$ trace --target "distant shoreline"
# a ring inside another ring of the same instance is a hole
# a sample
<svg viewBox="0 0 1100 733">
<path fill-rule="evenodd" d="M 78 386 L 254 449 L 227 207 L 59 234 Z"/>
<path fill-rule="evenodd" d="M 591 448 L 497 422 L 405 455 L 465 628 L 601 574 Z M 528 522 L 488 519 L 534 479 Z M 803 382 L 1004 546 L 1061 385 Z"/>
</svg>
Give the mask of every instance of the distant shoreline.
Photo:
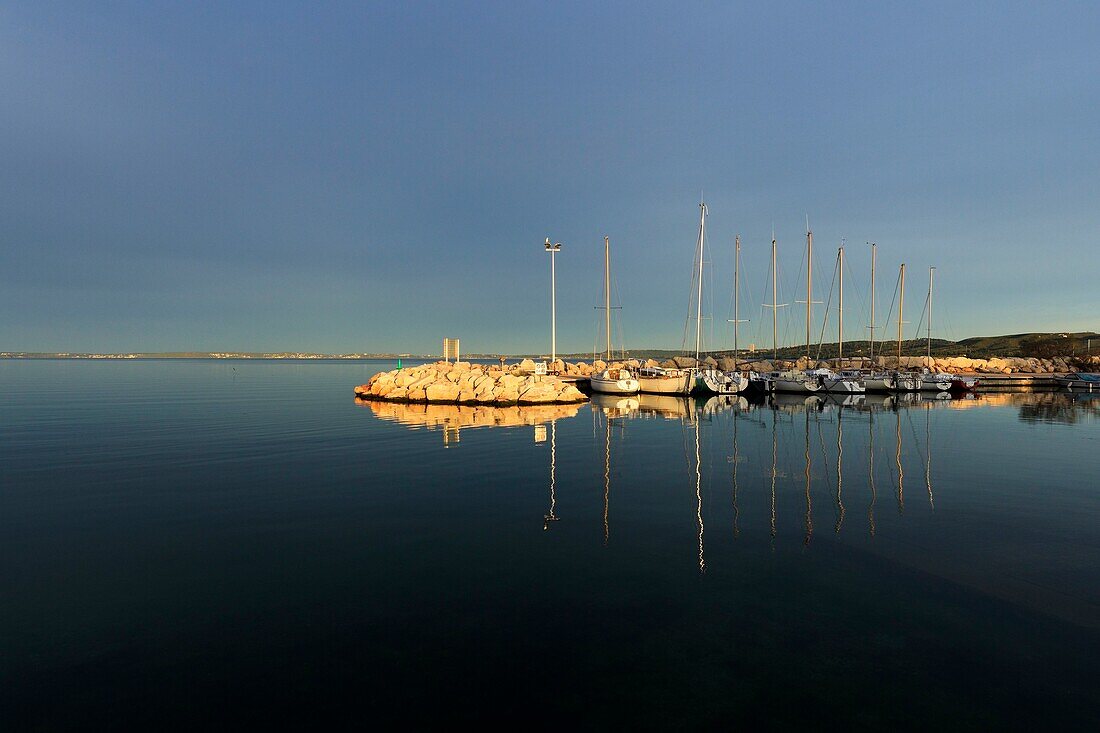
<svg viewBox="0 0 1100 733">
<path fill-rule="evenodd" d="M 933 357 L 948 356 L 965 356 L 976 358 L 1019 356 L 1075 356 L 1100 354 L 1100 334 L 1093 332 L 1026 333 L 1000 336 L 974 337 L 956 341 L 933 338 L 929 344 L 922 338 L 902 340 L 900 352 L 907 356 L 924 356 L 928 350 Z M 75 352 L 14 352 L 0 352 L 0 359 L 62 359 L 85 360 L 177 359 L 246 360 L 415 360 L 434 361 L 444 358 L 437 354 L 384 353 L 242 352 L 139 352 L 117 353 Z M 639 348 L 615 352 L 616 358 L 663 359 L 690 354 L 692 350 Z M 462 360 L 524 359 L 549 360 L 549 355 L 534 353 L 463 353 Z M 852 357 L 870 355 L 871 345 L 866 341 L 844 341 L 844 354 Z M 819 359 L 837 357 L 838 343 L 812 344 L 811 355 Z M 756 346 L 740 350 L 740 359 L 767 358 L 772 356 L 772 348 Z M 779 347 L 775 356 L 780 359 L 796 359 L 805 353 L 807 347 L 800 345 Z M 885 339 L 874 343 L 874 353 L 882 355 L 897 354 L 897 340 Z M 580 353 L 559 353 L 558 358 L 570 361 L 598 359 L 602 354 Z M 706 349 L 702 354 L 717 357 L 733 355 L 731 348 Z"/>
</svg>

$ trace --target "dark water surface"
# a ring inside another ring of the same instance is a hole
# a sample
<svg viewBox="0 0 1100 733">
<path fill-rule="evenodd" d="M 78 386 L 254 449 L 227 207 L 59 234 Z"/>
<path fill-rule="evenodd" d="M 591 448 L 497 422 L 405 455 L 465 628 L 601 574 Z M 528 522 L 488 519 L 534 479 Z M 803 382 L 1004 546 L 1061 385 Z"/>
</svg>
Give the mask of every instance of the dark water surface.
<svg viewBox="0 0 1100 733">
<path fill-rule="evenodd" d="M 691 403 L 647 398 L 528 410 L 356 404 L 351 390 L 389 362 L 0 361 L 0 725 L 4 730 L 239 728 L 275 723 L 416 726 L 445 722 L 500 723 L 522 728 L 706 727 L 894 729 L 1093 729 L 1100 716 L 1100 396 L 996 395 L 961 402 L 869 400 L 851 406 L 791 399 L 771 407 L 731 400 Z"/>
</svg>

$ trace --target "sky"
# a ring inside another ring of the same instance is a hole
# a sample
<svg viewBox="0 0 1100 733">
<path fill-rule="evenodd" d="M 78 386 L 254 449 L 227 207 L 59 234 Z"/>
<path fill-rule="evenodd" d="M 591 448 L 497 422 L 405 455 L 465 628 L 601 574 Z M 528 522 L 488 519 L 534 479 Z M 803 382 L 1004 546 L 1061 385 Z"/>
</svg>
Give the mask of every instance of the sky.
<svg viewBox="0 0 1100 733">
<path fill-rule="evenodd" d="M 771 345 L 770 312 L 763 311 L 773 228 L 778 244 L 780 303 L 803 298 L 806 218 L 815 234 L 814 299 L 833 302 L 825 340 L 835 340 L 835 293 L 829 297 L 837 247 L 846 244 L 845 331 L 849 340 L 867 333 L 871 240 L 878 243 L 878 323 L 893 298 L 899 264 L 906 262 L 905 337 L 920 329 L 930 265 L 936 268 L 932 336 L 950 338 L 1034 331 L 1100 330 L 1100 42 L 1100 5 L 1093 3 L 748 3 L 310 2 L 161 3 L 135 2 L 0 4 L 0 351 L 274 351 L 438 353 L 443 336 L 460 337 L 465 353 L 550 352 L 548 235 L 557 243 L 558 352 L 588 352 L 599 336 L 604 236 L 610 236 L 616 348 L 679 348 L 684 341 L 701 198 L 709 208 L 704 286 L 706 347 L 729 348 L 734 237 L 741 234 L 741 344 Z M 781 309 L 780 338 L 789 344 L 805 339 L 804 305 Z M 822 327 L 825 304 L 814 307 L 814 339 Z"/>
</svg>

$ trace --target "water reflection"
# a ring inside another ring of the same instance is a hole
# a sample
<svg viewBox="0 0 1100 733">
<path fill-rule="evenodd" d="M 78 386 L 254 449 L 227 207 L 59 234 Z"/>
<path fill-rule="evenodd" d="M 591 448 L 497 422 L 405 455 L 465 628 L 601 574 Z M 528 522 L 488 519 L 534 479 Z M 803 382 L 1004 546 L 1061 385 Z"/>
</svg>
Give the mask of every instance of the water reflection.
<svg viewBox="0 0 1100 733">
<path fill-rule="evenodd" d="M 552 420 L 550 427 L 550 474 L 549 481 L 550 503 L 548 511 L 544 516 L 544 531 L 549 529 L 552 522 L 556 522 L 559 518 L 556 514 L 556 420 Z"/>
<path fill-rule="evenodd" d="M 863 536 L 873 539 L 880 529 L 876 514 L 878 494 L 883 478 L 893 486 L 898 517 L 906 515 L 905 478 L 914 461 L 920 461 L 929 512 L 936 508 L 933 474 L 933 411 L 971 408 L 982 405 L 1018 407 L 1020 420 L 1028 423 L 1075 424 L 1100 415 L 1100 400 L 1096 396 L 1047 393 L 968 395 L 962 399 L 943 399 L 943 395 L 907 394 L 890 395 L 806 396 L 783 394 L 752 401 L 737 395 L 698 399 L 652 395 L 617 396 L 594 395 L 588 408 L 593 416 L 593 435 L 601 449 L 602 531 L 604 545 L 610 542 L 612 484 L 615 476 L 613 450 L 631 430 L 644 428 L 644 421 L 677 422 L 684 442 L 682 456 L 669 463 L 666 459 L 680 453 L 666 436 L 655 443 L 669 447 L 669 453 L 622 457 L 626 471 L 632 471 L 639 460 L 657 457 L 664 470 L 685 470 L 692 507 L 698 570 L 707 572 L 705 525 L 708 515 L 721 510 L 708 507 L 706 497 L 711 465 L 707 457 L 717 450 L 728 467 L 732 503 L 726 505 L 731 536 L 738 539 L 762 508 L 766 514 L 767 533 L 773 548 L 787 521 L 794 520 L 792 501 L 797 490 L 801 546 L 809 547 L 815 535 L 815 498 L 828 497 L 834 513 L 833 536 L 850 533 L 847 513 L 853 501 L 867 506 Z M 536 425 L 536 442 L 549 442 L 548 506 L 542 517 L 544 531 L 559 521 L 557 481 L 558 423 L 576 416 L 583 406 L 484 407 L 393 403 L 368 401 L 363 403 L 379 418 L 409 426 L 443 430 L 445 445 L 457 443 L 459 430 L 468 427 Z M 575 432 L 569 431 L 564 450 L 575 455 L 582 446 Z M 884 437 L 890 454 L 885 463 L 877 461 Z M 844 475 L 853 463 L 866 467 L 853 477 Z M 865 420 L 867 429 L 851 430 Z"/>
<path fill-rule="evenodd" d="M 445 446 L 459 442 L 461 428 L 512 427 L 542 425 L 577 415 L 583 405 L 553 405 L 507 406 L 410 403 L 389 402 L 377 400 L 362 400 L 357 398 L 355 404 L 369 408 L 376 417 L 414 428 L 438 429 L 442 431 Z"/>
<path fill-rule="evenodd" d="M 1000 401 L 1005 404 L 1019 405 L 1019 420 L 1028 423 L 1043 423 L 1069 425 L 1095 421 L 1100 417 L 1100 393 L 1033 393 L 1016 395 L 998 395 L 997 397 L 1012 397 L 1017 399 Z"/>
</svg>

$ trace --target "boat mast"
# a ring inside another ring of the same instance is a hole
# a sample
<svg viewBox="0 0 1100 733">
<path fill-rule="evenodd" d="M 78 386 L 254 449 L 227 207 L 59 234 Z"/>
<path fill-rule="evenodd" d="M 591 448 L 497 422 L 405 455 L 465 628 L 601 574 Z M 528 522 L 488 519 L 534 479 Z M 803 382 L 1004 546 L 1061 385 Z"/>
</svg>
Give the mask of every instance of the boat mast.
<svg viewBox="0 0 1100 733">
<path fill-rule="evenodd" d="M 842 245 L 838 251 L 839 290 L 838 321 L 838 359 L 843 359 L 843 297 L 844 249 Z"/>
<path fill-rule="evenodd" d="M 933 287 L 933 274 L 936 267 L 929 267 L 928 310 L 928 315 L 926 346 L 926 357 L 931 360 L 931 345 L 930 341 L 931 337 L 932 311 L 933 299 L 932 301 Z M 929 368 L 932 368 L 929 363 Z"/>
<path fill-rule="evenodd" d="M 606 339 L 606 356 L 609 363 L 612 359 L 612 346 L 610 308 L 610 286 L 609 263 L 609 237 L 605 235 L 605 268 L 605 317 Z"/>
<path fill-rule="evenodd" d="M 739 270 L 740 240 L 739 233 L 735 237 L 735 257 L 734 280 L 734 357 L 736 362 L 738 352 L 738 334 L 739 314 Z"/>
<path fill-rule="evenodd" d="M 771 247 L 771 258 L 772 292 L 773 296 L 771 305 L 764 304 L 763 307 L 771 307 L 773 314 L 773 325 L 772 329 L 773 343 L 773 361 L 778 361 L 777 328 L 777 321 L 778 307 L 784 307 L 789 304 L 777 304 L 777 244 L 773 228 L 773 233 Z"/>
<path fill-rule="evenodd" d="M 902 335 L 903 313 L 905 274 L 905 269 L 906 265 L 903 262 L 900 267 L 900 275 L 899 273 L 900 283 L 899 314 L 898 319 L 898 368 L 901 369 Z"/>
<path fill-rule="evenodd" d="M 697 318 L 695 360 L 698 369 L 701 349 L 701 314 L 703 279 L 703 255 L 705 228 L 705 218 L 707 211 L 705 203 L 700 202 L 700 208 L 701 212 L 699 233 L 698 248 L 699 257 L 698 264 Z"/>
<path fill-rule="evenodd" d="M 773 317 L 773 362 L 777 360 L 777 296 L 776 292 L 777 278 L 776 265 L 777 267 L 777 243 L 773 232 L 773 236 L 771 244 L 771 260 L 773 301 L 772 305 Z"/>
<path fill-rule="evenodd" d="M 810 354 L 811 332 L 812 286 L 812 234 L 807 223 L 807 289 L 806 312 L 806 358 L 809 359 Z"/>
<path fill-rule="evenodd" d="M 875 292 L 876 251 L 877 247 L 876 243 L 870 243 L 872 259 L 871 262 L 871 283 L 870 306 L 870 357 L 873 369 L 874 349 L 875 340 L 874 338 Z"/>
<path fill-rule="evenodd" d="M 734 279 L 734 318 L 730 320 L 734 325 L 734 350 L 735 368 L 739 352 L 738 329 L 738 324 L 742 322 L 748 322 L 748 319 L 739 319 L 739 272 L 740 250 L 740 237 L 739 234 L 735 236 L 735 256 Z"/>
</svg>

